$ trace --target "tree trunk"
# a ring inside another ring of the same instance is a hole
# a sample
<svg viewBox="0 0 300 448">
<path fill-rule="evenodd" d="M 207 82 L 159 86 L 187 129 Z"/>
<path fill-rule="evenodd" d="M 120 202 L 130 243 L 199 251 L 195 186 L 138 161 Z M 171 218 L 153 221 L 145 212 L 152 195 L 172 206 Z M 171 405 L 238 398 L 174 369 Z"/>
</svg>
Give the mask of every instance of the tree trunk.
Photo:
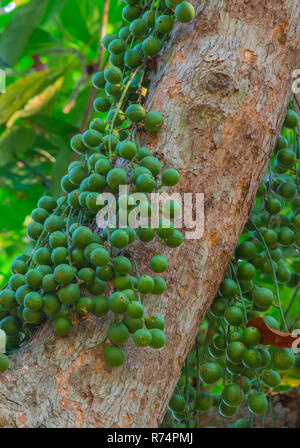
<svg viewBox="0 0 300 448">
<path fill-rule="evenodd" d="M 10 370 L 0 378 L 0 427 L 156 427 L 160 423 L 179 376 L 181 368 L 194 340 L 199 325 L 215 295 L 245 222 L 252 208 L 257 187 L 266 167 L 267 161 L 280 128 L 291 93 L 292 71 L 299 66 L 300 0 L 249 0 L 205 1 L 195 0 L 196 18 L 188 25 L 177 24 L 157 66 L 148 100 L 148 106 L 165 113 L 164 129 L 157 135 L 140 134 L 140 140 L 160 156 L 166 166 L 178 168 L 182 177 L 177 192 L 205 193 L 205 228 L 203 238 L 198 240 L 185 240 L 180 248 L 166 251 L 170 257 L 166 278 L 168 289 L 162 298 L 150 297 L 145 301 L 147 312 L 159 312 L 166 318 L 167 345 L 160 351 L 136 348 L 132 343 L 126 347 L 127 362 L 116 370 L 106 366 L 102 359 L 102 346 L 92 350 L 88 349 L 102 339 L 112 317 L 91 322 L 86 321 L 77 326 L 69 337 L 63 338 L 54 335 L 48 323 L 44 325 L 30 343 L 13 356 Z M 150 244 L 146 249 L 144 245 L 136 246 L 137 259 L 145 266 L 141 271 L 147 273 L 150 259 L 157 249 Z"/>
</svg>

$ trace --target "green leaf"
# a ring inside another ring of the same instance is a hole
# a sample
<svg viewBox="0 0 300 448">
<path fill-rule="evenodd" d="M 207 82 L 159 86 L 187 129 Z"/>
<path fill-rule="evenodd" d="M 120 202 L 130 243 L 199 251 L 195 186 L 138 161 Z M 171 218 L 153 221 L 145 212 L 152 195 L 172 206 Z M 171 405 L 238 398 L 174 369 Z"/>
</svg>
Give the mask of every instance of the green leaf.
<svg viewBox="0 0 300 448">
<path fill-rule="evenodd" d="M 27 3 L 16 11 L 8 25 L 5 29 L 0 39 L 0 57 L 8 64 L 13 65 L 21 55 L 35 27 L 39 25 L 49 1 L 50 0 L 32 0 L 28 3 Z"/>
<path fill-rule="evenodd" d="M 20 126 L 16 126 L 3 132 L 1 136 L 0 143 L 0 166 L 4 166 L 6 164 L 16 155 L 21 152 L 24 152 L 30 148 L 33 144 L 36 138 L 35 133 L 29 128 L 24 127 Z"/>
<path fill-rule="evenodd" d="M 41 52 L 44 50 L 60 48 L 65 48 L 65 43 L 61 40 L 53 36 L 48 32 L 40 28 L 33 30 L 33 31 L 27 44 L 25 48 L 24 53 L 29 54 L 33 54 Z"/>
<path fill-rule="evenodd" d="M 60 18 L 63 25 L 66 31 L 77 39 L 86 43 L 90 42 L 91 36 L 87 24 L 87 19 L 88 19 L 85 15 L 85 7 L 83 10 L 82 4 L 82 0 L 69 0 L 62 9 L 60 13 Z M 96 9 L 96 5 L 94 8 Z"/>
<path fill-rule="evenodd" d="M 22 108 L 31 97 L 35 95 L 52 82 L 59 76 L 60 72 L 52 70 L 47 71 L 37 72 L 19 79 L 8 86 L 5 93 L 1 94 L 0 99 L 0 124 L 5 123 L 13 113 Z"/>
</svg>

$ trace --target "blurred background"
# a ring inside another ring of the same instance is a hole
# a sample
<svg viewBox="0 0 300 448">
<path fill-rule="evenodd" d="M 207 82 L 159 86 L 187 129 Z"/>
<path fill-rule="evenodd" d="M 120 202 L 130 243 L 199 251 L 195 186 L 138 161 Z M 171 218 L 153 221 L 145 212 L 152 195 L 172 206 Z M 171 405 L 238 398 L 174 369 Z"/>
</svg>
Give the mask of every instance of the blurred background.
<svg viewBox="0 0 300 448">
<path fill-rule="evenodd" d="M 13 258 L 20 253 L 32 249 L 25 235 L 26 227 L 30 221 L 30 214 L 43 192 L 48 191 L 57 196 L 60 190 L 59 183 L 72 157 L 69 141 L 71 136 L 84 128 L 92 113 L 92 106 L 95 93 L 91 83 L 92 74 L 105 66 L 108 62 L 101 49 L 101 36 L 113 32 L 122 25 L 120 21 L 122 8 L 121 1 L 96 0 L 17 0 L 13 2 L 0 0 L 0 74 L 5 75 L 6 91 L 0 94 L 0 285 L 4 286 L 9 276 L 9 268 Z"/>
</svg>

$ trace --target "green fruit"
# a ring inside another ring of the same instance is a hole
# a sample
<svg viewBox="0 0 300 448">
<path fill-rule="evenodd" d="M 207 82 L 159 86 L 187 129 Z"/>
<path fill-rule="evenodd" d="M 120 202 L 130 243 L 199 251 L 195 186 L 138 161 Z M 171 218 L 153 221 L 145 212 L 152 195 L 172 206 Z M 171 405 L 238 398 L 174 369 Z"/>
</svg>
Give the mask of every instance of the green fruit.
<svg viewBox="0 0 300 448">
<path fill-rule="evenodd" d="M 164 333 L 159 329 L 154 328 L 156 329 L 150 329 L 151 337 L 151 341 L 149 344 L 150 347 L 155 349 L 159 349 L 163 347 L 164 346 L 166 341 L 166 337 Z"/>
<path fill-rule="evenodd" d="M 172 235 L 165 240 L 166 247 L 167 246 L 171 248 L 175 248 L 181 245 L 183 241 L 183 237 L 181 233 L 181 232 L 176 229 L 174 229 L 174 231 Z"/>
<path fill-rule="evenodd" d="M 118 229 L 120 230 L 115 230 L 111 235 L 110 240 L 112 245 L 117 248 L 123 248 L 128 245 L 129 241 L 129 239 L 128 235 L 125 230 Z"/>
<path fill-rule="evenodd" d="M 154 287 L 152 291 L 152 294 L 157 295 L 161 295 L 166 289 L 167 288 L 166 283 L 164 279 L 160 277 L 153 277 L 154 285 Z"/>
<path fill-rule="evenodd" d="M 122 292 L 114 292 L 109 298 L 108 303 L 109 309 L 115 313 L 117 314 L 121 314 L 125 312 L 129 303 L 129 301 L 126 295 Z"/>
<path fill-rule="evenodd" d="M 229 325 L 236 326 L 242 325 L 244 322 L 244 315 L 242 309 L 236 306 L 231 306 L 227 308 L 225 312 L 224 317 L 226 321 Z"/>
<path fill-rule="evenodd" d="M 112 84 L 119 84 L 121 83 L 123 79 L 123 75 L 121 70 L 117 67 L 111 67 L 107 69 L 106 69 L 104 73 L 104 77 L 106 81 Z"/>
<path fill-rule="evenodd" d="M 253 369 L 259 368 L 261 361 L 260 353 L 257 350 L 251 349 L 244 351 L 242 359 L 243 359 L 243 364 L 247 367 Z"/>
<path fill-rule="evenodd" d="M 109 366 L 114 367 L 118 367 L 122 365 L 125 361 L 126 358 L 125 353 L 121 348 L 113 346 L 106 346 L 104 350 L 104 360 Z"/>
<path fill-rule="evenodd" d="M 17 335 L 21 328 L 21 324 L 20 320 L 15 317 L 11 316 L 6 316 L 8 317 L 3 318 L 0 323 L 0 328 L 5 332 L 7 336 L 12 336 Z"/>
<path fill-rule="evenodd" d="M 45 220 L 44 226 L 46 231 L 50 233 L 52 233 L 56 231 L 61 229 L 63 226 L 63 221 L 62 217 L 58 216 L 52 215 Z"/>
<path fill-rule="evenodd" d="M 42 208 L 36 208 L 36 209 L 32 211 L 31 216 L 34 221 L 38 223 L 43 224 L 46 219 L 49 215 L 48 211 Z"/>
<path fill-rule="evenodd" d="M 229 406 L 223 401 L 222 401 L 219 406 L 219 411 L 220 415 L 221 415 L 226 418 L 227 417 L 231 417 L 236 414 L 238 408 L 237 407 Z"/>
<path fill-rule="evenodd" d="M 44 230 L 44 228 L 42 224 L 34 222 L 34 223 L 29 224 L 26 231 L 26 234 L 28 238 L 34 241 L 37 241 L 43 232 Z"/>
<path fill-rule="evenodd" d="M 143 61 L 143 58 L 140 52 L 134 49 L 128 49 L 125 53 L 124 58 L 124 62 L 127 67 L 132 70 L 135 69 L 141 65 Z"/>
<path fill-rule="evenodd" d="M 261 361 L 260 368 L 266 368 L 271 362 L 271 356 L 268 350 L 267 349 L 262 347 L 258 349 L 261 356 Z"/>
<path fill-rule="evenodd" d="M 93 307 L 92 312 L 95 316 L 100 317 L 101 317 L 107 314 L 109 310 L 108 301 L 108 299 L 104 296 L 99 295 L 99 296 L 94 297 L 93 302 Z"/>
<path fill-rule="evenodd" d="M 127 327 L 129 329 L 130 333 L 133 333 L 139 329 L 143 328 L 143 320 L 141 319 L 132 318 L 128 315 L 124 317 L 123 322 Z"/>
<path fill-rule="evenodd" d="M 28 268 L 26 263 L 24 260 L 15 258 L 12 263 L 10 269 L 10 270 L 12 274 L 19 273 L 24 275 L 27 271 Z"/>
<path fill-rule="evenodd" d="M 145 227 L 139 227 L 137 231 L 138 238 L 143 241 L 148 242 L 152 240 L 155 236 L 156 232 L 155 228 Z"/>
<path fill-rule="evenodd" d="M 192 4 L 186 1 L 182 2 L 176 6 L 175 13 L 175 17 L 179 22 L 186 23 L 190 22 L 194 18 L 195 14 L 195 12 L 194 8 Z"/>
<path fill-rule="evenodd" d="M 4 354 L 0 354 L 0 373 L 4 373 L 9 367 L 9 358 Z"/>
<path fill-rule="evenodd" d="M 137 150 L 136 144 L 127 140 L 126 140 L 119 143 L 117 148 L 120 156 L 123 158 L 127 160 L 131 160 L 136 156 Z"/>
<path fill-rule="evenodd" d="M 162 174 L 162 183 L 167 186 L 173 186 L 177 184 L 180 180 L 180 176 L 177 170 L 173 169 L 166 169 Z"/>
<path fill-rule="evenodd" d="M 30 287 L 35 288 L 40 288 L 42 284 L 43 276 L 43 274 L 37 270 L 35 269 L 30 269 L 26 274 L 25 279 L 26 277 L 26 282 Z"/>
<path fill-rule="evenodd" d="M 286 148 L 282 148 L 277 154 L 277 160 L 280 165 L 287 169 L 293 167 L 296 161 L 296 157 L 295 153 L 292 149 Z"/>
<path fill-rule="evenodd" d="M 227 406 L 231 406 L 235 407 L 240 405 L 243 399 L 243 392 L 239 386 L 234 384 L 230 384 L 230 385 L 225 386 L 222 393 L 222 398 L 224 402 Z"/>
<path fill-rule="evenodd" d="M 88 227 L 80 226 L 73 232 L 72 237 L 72 245 L 77 247 L 80 248 L 84 248 L 91 244 L 93 240 L 93 234 L 91 230 Z"/>
<path fill-rule="evenodd" d="M 147 113 L 144 121 L 145 129 L 149 131 L 157 131 L 161 129 L 164 123 L 164 118 L 162 114 L 156 111 L 151 111 Z"/>
<path fill-rule="evenodd" d="M 103 281 L 96 277 L 94 280 L 93 284 L 87 286 L 88 291 L 95 296 L 95 295 L 99 295 L 105 292 L 106 288 L 106 282 Z"/>
<path fill-rule="evenodd" d="M 162 45 L 162 43 L 159 39 L 154 36 L 149 36 L 143 41 L 142 45 L 142 49 L 145 55 L 145 56 L 150 57 L 155 55 L 159 53 L 161 49 Z"/>
<path fill-rule="evenodd" d="M 140 293 L 145 294 L 152 292 L 152 291 L 154 288 L 154 282 L 153 278 L 147 275 L 142 275 L 138 280 L 137 288 Z"/>
<path fill-rule="evenodd" d="M 92 81 L 93 85 L 96 89 L 100 89 L 104 88 L 105 84 L 105 81 L 104 74 L 101 70 L 100 72 L 98 72 L 93 76 Z"/>
<path fill-rule="evenodd" d="M 85 286 L 89 285 L 92 285 L 95 279 L 95 272 L 92 268 L 86 267 L 81 269 L 80 270 L 78 273 L 78 279 L 79 277 L 81 284 L 82 282 Z"/>
<path fill-rule="evenodd" d="M 96 249 L 92 251 L 90 255 L 90 259 L 91 263 L 95 266 L 106 266 L 108 263 L 110 259 L 110 255 L 108 251 L 103 248 L 96 248 Z"/>
<path fill-rule="evenodd" d="M 66 317 L 58 317 L 58 318 L 54 320 L 53 325 L 54 331 L 59 335 L 65 335 L 69 334 L 72 328 L 72 323 L 70 319 Z"/>
<path fill-rule="evenodd" d="M 155 24 L 155 10 L 152 9 L 151 11 L 151 9 L 147 11 L 143 14 L 143 20 L 145 20 L 149 28 L 152 28 Z"/>
<path fill-rule="evenodd" d="M 56 266 L 60 264 L 67 263 L 68 259 L 68 249 L 64 247 L 58 247 L 52 251 L 51 258 L 52 263 Z"/>
<path fill-rule="evenodd" d="M 239 279 L 239 280 L 248 281 L 252 280 L 255 277 L 256 271 L 255 267 L 250 263 L 246 263 L 242 264 L 240 263 L 238 266 L 237 275 Z"/>
<path fill-rule="evenodd" d="M 19 305 L 24 306 L 24 299 L 27 293 L 28 293 L 32 291 L 27 285 L 23 285 L 17 289 L 15 296 L 15 298 Z M 1 292 L 0 294 L 0 306 L 2 303 L 3 308 L 8 309 L 10 308 L 8 307 L 3 305 L 1 299 Z M 13 308 L 15 307 L 15 303 L 13 299 L 10 303 L 11 308 Z M 3 292 L 6 291 L 5 289 Z"/>
<path fill-rule="evenodd" d="M 152 336 L 150 331 L 145 329 L 140 329 L 136 331 L 133 336 L 135 345 L 140 347 L 144 347 L 150 344 L 152 339 Z"/>
<path fill-rule="evenodd" d="M 248 407 L 251 412 L 255 414 L 262 414 L 266 412 L 268 408 L 268 401 L 264 394 L 260 393 L 254 393 L 249 396 L 248 403 Z"/>
<path fill-rule="evenodd" d="M 211 394 L 204 392 L 199 392 L 198 394 L 197 392 L 194 402 L 194 409 L 199 410 L 197 411 L 205 412 L 209 410 L 211 408 L 213 404 L 213 400 Z"/>
<path fill-rule="evenodd" d="M 108 331 L 108 337 L 111 342 L 115 345 L 121 345 L 128 341 L 129 336 L 129 332 L 127 327 L 123 324 L 118 322 L 111 325 Z"/>
<path fill-rule="evenodd" d="M 260 288 L 256 288 L 253 293 L 252 295 L 253 299 L 255 305 L 263 309 L 265 309 L 269 308 L 272 304 L 274 300 L 274 295 L 270 289 L 262 287 Z"/>
<path fill-rule="evenodd" d="M 24 307 L 22 314 L 22 318 L 25 323 L 37 324 L 38 323 L 42 320 L 43 316 L 43 314 L 41 310 L 35 310 Z"/>
<path fill-rule="evenodd" d="M 57 231 L 57 232 L 52 233 L 49 238 L 49 243 L 51 248 L 54 249 L 58 247 L 67 247 L 68 245 L 67 239 L 66 235 L 62 232 L 61 231 Z"/>
<path fill-rule="evenodd" d="M 118 34 L 118 37 L 123 40 L 126 41 L 130 35 L 130 31 L 128 26 L 125 26 L 121 28 Z"/>
<path fill-rule="evenodd" d="M 169 403 L 169 407 L 174 411 L 180 413 L 184 411 L 186 405 L 185 400 L 183 396 L 178 394 L 174 394 L 171 399 Z"/>
<path fill-rule="evenodd" d="M 203 382 L 208 384 L 212 384 L 218 381 L 221 376 L 221 368 L 217 364 L 209 362 L 205 362 L 200 368 L 199 371 L 200 377 Z"/>
<path fill-rule="evenodd" d="M 277 239 L 277 234 L 275 231 L 267 229 L 262 234 L 263 237 L 268 247 L 270 247 L 274 246 L 275 243 L 276 245 Z"/>
<path fill-rule="evenodd" d="M 126 48 L 124 41 L 118 38 L 112 40 L 108 46 L 108 51 L 113 54 L 118 55 L 124 52 Z M 105 71 L 104 74 L 105 76 Z"/>
<path fill-rule="evenodd" d="M 246 349 L 245 345 L 243 343 L 239 341 L 234 341 L 236 342 L 230 342 L 228 345 L 226 352 L 227 357 L 231 363 L 240 363 L 242 360 L 243 355 Z"/>
<path fill-rule="evenodd" d="M 111 161 L 103 157 L 102 156 L 95 164 L 95 172 L 101 175 L 105 175 L 112 169 L 112 165 Z"/>
<path fill-rule="evenodd" d="M 42 281 L 42 289 L 46 292 L 48 293 L 56 291 L 58 284 L 55 278 L 54 274 L 49 274 L 45 276 Z"/>
<path fill-rule="evenodd" d="M 97 98 L 96 98 L 93 104 L 94 108 L 96 112 L 103 113 L 108 112 L 111 106 L 111 102 L 108 98 L 104 97 L 99 97 Z"/>
<path fill-rule="evenodd" d="M 226 278 L 225 278 L 221 284 L 220 287 L 220 291 L 223 297 L 227 298 L 232 298 L 236 297 L 237 293 L 237 286 L 236 282 L 230 279 Z"/>
<path fill-rule="evenodd" d="M 126 310 L 128 315 L 129 316 L 133 318 L 139 319 L 139 318 L 143 317 L 144 313 L 144 309 L 143 305 L 139 302 L 135 301 L 129 303 Z"/>
<path fill-rule="evenodd" d="M 93 307 L 93 302 L 91 298 L 89 297 L 80 297 L 78 301 L 76 302 L 75 307 L 77 312 L 81 315 L 86 315 L 92 311 Z"/>
<path fill-rule="evenodd" d="M 226 300 L 220 297 L 217 298 L 216 297 L 210 309 L 214 316 L 219 317 L 223 317 L 227 307 L 227 303 Z"/>
<path fill-rule="evenodd" d="M 164 220 L 160 221 L 157 229 L 156 230 L 157 233 L 159 237 L 164 239 L 168 239 L 173 235 L 174 231 L 174 224 L 169 220 Z"/>
<path fill-rule="evenodd" d="M 168 262 L 166 258 L 162 256 L 158 255 L 152 258 L 150 263 L 151 265 L 151 269 L 155 272 L 157 273 L 161 273 L 165 271 L 168 267 Z"/>
<path fill-rule="evenodd" d="M 293 243 L 294 239 L 294 233 L 292 230 L 287 227 L 284 227 L 280 229 L 278 233 L 278 241 L 281 245 L 286 247 L 291 245 Z"/>
<path fill-rule="evenodd" d="M 13 275 L 9 280 L 8 287 L 9 285 L 9 288 L 15 291 L 21 286 L 25 284 L 25 280 L 27 275 L 27 273 L 25 277 L 24 275 L 18 273 L 18 274 Z M 42 275 L 39 271 L 38 274 L 38 275 Z"/>
<path fill-rule="evenodd" d="M 163 330 L 165 326 L 165 322 L 163 318 L 160 316 L 156 314 L 151 314 L 153 315 L 148 316 L 145 320 L 146 327 L 149 329 L 157 328 L 158 329 Z"/>
<path fill-rule="evenodd" d="M 71 146 L 72 150 L 79 154 L 83 154 L 83 153 L 87 152 L 88 148 L 84 145 L 81 133 L 76 135 L 74 135 L 71 140 Z"/>
<path fill-rule="evenodd" d="M 29 309 L 32 310 L 37 310 L 41 309 L 43 305 L 43 301 L 42 297 L 39 293 L 35 292 L 29 292 L 24 298 L 24 306 Z"/>
<path fill-rule="evenodd" d="M 51 294 L 47 294 L 43 296 L 43 311 L 49 315 L 52 315 L 56 313 L 60 310 L 60 306 L 61 306 L 60 302 L 56 295 Z"/>
<path fill-rule="evenodd" d="M 129 259 L 123 256 L 118 256 L 120 257 L 116 257 L 113 261 L 113 264 L 114 268 L 119 274 L 124 275 L 125 275 L 130 272 L 130 271 L 132 267 L 131 263 Z"/>
<path fill-rule="evenodd" d="M 66 305 L 71 305 L 75 303 L 80 297 L 80 288 L 75 284 L 70 284 L 68 285 L 60 288 L 58 292 L 58 297 L 61 302 L 62 303 Z"/>
<path fill-rule="evenodd" d="M 292 350 L 287 348 L 277 348 L 273 355 L 273 363 L 276 369 L 283 370 L 287 370 L 293 367 L 295 360 L 295 356 Z"/>
<path fill-rule="evenodd" d="M 71 283 L 74 279 L 75 273 L 73 268 L 69 265 L 65 264 L 60 264 L 62 265 L 59 265 L 55 268 L 54 273 L 55 279 L 59 284 L 64 285 Z"/>
<path fill-rule="evenodd" d="M 299 121 L 298 115 L 294 110 L 290 109 L 288 109 L 287 112 L 284 122 L 284 126 L 288 128 L 289 129 L 295 129 L 298 124 L 298 119 Z"/>
<path fill-rule="evenodd" d="M 54 198 L 50 196 L 44 196 L 42 197 L 41 197 L 37 204 L 39 208 L 43 208 L 47 210 L 49 212 L 53 212 L 53 211 L 57 206 L 57 204 Z"/>
<path fill-rule="evenodd" d="M 265 203 L 265 207 L 266 211 L 272 215 L 275 215 L 279 213 L 281 209 L 281 203 L 278 199 L 274 198 L 269 198 Z"/>
<path fill-rule="evenodd" d="M 96 270 L 96 274 L 101 280 L 106 281 L 111 281 L 115 276 L 115 272 L 111 264 L 109 264 L 107 265 L 102 267 L 98 267 Z"/>
<path fill-rule="evenodd" d="M 174 25 L 174 21 L 172 17 L 168 15 L 161 15 L 156 19 L 155 26 L 156 30 L 161 33 L 168 34 L 172 31 Z"/>
<path fill-rule="evenodd" d="M 281 381 L 281 377 L 279 373 L 273 370 L 267 370 L 269 371 L 264 371 L 261 376 L 262 381 L 264 382 L 267 387 L 275 388 L 276 387 L 280 385 Z"/>
<path fill-rule="evenodd" d="M 252 347 L 257 346 L 255 345 L 259 344 L 261 338 L 261 334 L 259 330 L 257 328 L 253 327 L 248 327 L 243 331 L 242 336 L 242 342 L 246 345 Z"/>
<path fill-rule="evenodd" d="M 7 310 L 12 309 L 15 305 L 15 292 L 7 288 L 0 292 L 0 304 L 3 308 Z"/>
<path fill-rule="evenodd" d="M 134 19 L 131 23 L 129 28 L 132 34 L 136 37 L 140 37 L 144 36 L 146 32 L 148 27 L 146 22 L 142 19 L 140 18 Z"/>
<path fill-rule="evenodd" d="M 240 244 L 236 250 L 236 254 L 238 258 L 246 260 L 251 260 L 256 254 L 256 247 L 252 242 L 248 241 L 245 241 L 241 244 Z"/>
<path fill-rule="evenodd" d="M 115 188 L 119 188 L 120 185 L 126 185 L 127 183 L 127 174 L 125 170 L 120 168 L 113 168 L 108 172 L 107 177 L 107 182 L 110 187 Z"/>
<path fill-rule="evenodd" d="M 144 107 L 138 104 L 132 104 L 127 108 L 126 113 L 127 117 L 130 121 L 135 123 L 141 121 L 145 118 L 146 114 Z"/>
<path fill-rule="evenodd" d="M 137 178 L 136 183 L 137 191 L 145 193 L 150 193 L 154 190 L 155 186 L 155 180 L 152 175 L 146 174 L 142 174 Z"/>
</svg>

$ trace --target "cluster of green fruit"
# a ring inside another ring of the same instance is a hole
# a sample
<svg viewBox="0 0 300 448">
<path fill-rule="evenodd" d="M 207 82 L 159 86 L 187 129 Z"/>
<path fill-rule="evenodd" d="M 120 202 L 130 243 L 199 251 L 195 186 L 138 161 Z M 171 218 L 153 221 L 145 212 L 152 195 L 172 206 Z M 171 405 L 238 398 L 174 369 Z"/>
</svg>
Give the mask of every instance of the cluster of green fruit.
<svg viewBox="0 0 300 448">
<path fill-rule="evenodd" d="M 90 121 L 89 129 L 71 138 L 71 147 L 79 159 L 69 164 L 68 173 L 61 179 L 62 195 L 57 201 L 50 196 L 42 196 L 32 214 L 32 222 L 27 229 L 27 237 L 36 243 L 33 254 L 17 256 L 10 267 L 12 275 L 7 286 L 0 292 L 0 328 L 6 332 L 8 353 L 17 349 L 45 319 L 52 319 L 55 333 L 66 336 L 78 320 L 89 318 L 91 314 L 100 318 L 110 312 L 114 313 L 114 320 L 104 341 L 104 359 L 108 365 L 116 367 L 122 365 L 125 360 L 125 352 L 121 347 L 132 333 L 136 346 L 159 349 L 165 344 L 164 319 L 156 314 L 145 316 L 143 301 L 147 294 L 161 295 L 166 290 L 166 283 L 161 276 L 140 275 L 134 258 L 129 247 L 137 238 L 146 243 L 159 239 L 159 253 L 151 259 L 151 271 L 160 274 L 168 268 L 167 259 L 160 253 L 163 247 L 177 248 L 183 241 L 182 234 L 173 227 L 172 216 L 159 222 L 159 228 L 141 227 L 136 230 L 130 226 L 122 227 L 109 225 L 104 228 L 97 228 L 96 215 L 106 204 L 98 200 L 103 192 L 113 193 L 117 199 L 117 219 L 126 204 L 126 220 L 130 211 L 142 203 L 150 218 L 152 212 L 148 194 L 162 187 L 175 186 L 180 180 L 179 172 L 171 168 L 162 171 L 162 164 L 148 148 L 140 147 L 135 139 L 136 130 L 141 126 L 148 131 L 158 131 L 163 125 L 163 117 L 158 111 L 146 111 L 144 106 L 146 92 L 149 85 L 150 65 L 153 57 L 161 51 L 165 38 L 172 30 L 175 18 L 184 24 L 194 18 L 194 8 L 189 2 L 178 0 L 127 0 L 122 15 L 127 25 L 121 28 L 118 34 L 109 34 L 104 37 L 102 45 L 109 53 L 109 68 L 93 76 L 93 84 L 100 92 L 94 103 L 94 110 L 102 115 Z M 0 358 L 0 372 L 6 371 L 9 364 L 8 358 L 4 353 Z M 132 192 L 138 192 L 144 196 L 137 205 L 131 200 Z M 118 197 L 119 186 L 128 185 L 128 194 Z M 177 207 L 170 201 L 170 210 Z"/>
<path fill-rule="evenodd" d="M 166 419 L 168 426 L 185 427 L 191 425 L 192 416 L 199 412 L 204 412 L 215 406 L 222 417 L 234 417 L 241 405 L 247 404 L 251 415 L 266 414 L 269 409 L 272 414 L 272 394 L 280 390 L 281 373 L 293 368 L 300 368 L 300 360 L 290 348 L 282 348 L 261 345 L 261 331 L 247 322 L 256 317 L 261 317 L 271 329 L 287 332 L 293 329 L 300 329 L 300 321 L 290 319 L 289 314 L 295 300 L 299 300 L 297 295 L 300 287 L 300 265 L 299 260 L 300 238 L 300 191 L 298 162 L 300 158 L 300 149 L 298 117 L 291 103 L 286 116 L 281 134 L 277 140 L 269 170 L 259 187 L 257 193 L 257 199 L 224 279 L 212 304 L 207 316 L 209 323 L 201 360 L 199 353 L 199 334 L 197 337 L 195 350 L 190 354 L 186 373 L 183 372 L 174 395 L 170 401 Z M 231 427 L 249 427 L 252 419 L 238 419 Z M 287 290 L 292 290 L 290 302 L 284 308 L 280 294 L 289 294 Z M 208 392 L 215 385 L 223 391 L 219 394 Z M 196 417 L 193 425 L 197 425 Z"/>
</svg>

